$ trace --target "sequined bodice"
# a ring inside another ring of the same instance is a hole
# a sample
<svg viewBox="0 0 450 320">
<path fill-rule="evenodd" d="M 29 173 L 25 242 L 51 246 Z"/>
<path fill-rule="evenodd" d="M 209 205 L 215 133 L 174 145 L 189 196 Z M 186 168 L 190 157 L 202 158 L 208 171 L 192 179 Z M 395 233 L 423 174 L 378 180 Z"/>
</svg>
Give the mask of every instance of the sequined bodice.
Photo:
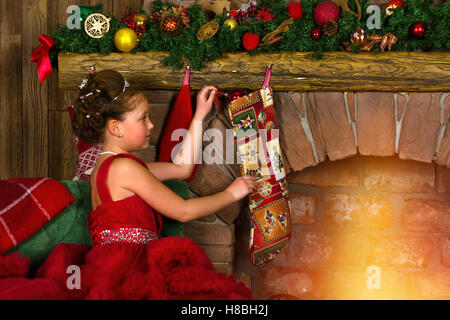
<svg viewBox="0 0 450 320">
<path fill-rule="evenodd" d="M 113 201 L 107 188 L 106 183 L 107 174 L 112 161 L 117 157 L 128 157 L 134 159 L 142 164 L 146 166 L 142 160 L 130 154 L 120 154 L 107 158 L 101 165 L 98 170 L 96 179 L 97 189 L 102 204 L 90 212 L 88 220 L 89 228 L 92 240 L 94 246 L 115 243 L 123 243 L 146 244 L 153 240 L 158 239 L 162 228 L 162 217 L 157 213 L 142 199 L 137 195 L 132 196 L 118 201 Z"/>
</svg>

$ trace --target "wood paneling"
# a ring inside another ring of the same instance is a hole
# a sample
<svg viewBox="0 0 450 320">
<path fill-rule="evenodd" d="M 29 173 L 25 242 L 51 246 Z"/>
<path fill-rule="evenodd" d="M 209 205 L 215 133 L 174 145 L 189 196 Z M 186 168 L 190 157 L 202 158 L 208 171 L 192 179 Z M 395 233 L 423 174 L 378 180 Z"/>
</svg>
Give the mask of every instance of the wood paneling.
<svg viewBox="0 0 450 320">
<path fill-rule="evenodd" d="M 0 106 L 0 179 L 4 179 L 23 175 L 23 167 L 22 162 L 23 150 L 22 132 L 23 128 L 22 109 L 22 62 L 20 58 L 22 55 L 22 29 L 23 25 L 21 19 L 17 19 L 22 16 L 22 1 L 0 1 Z"/>
<path fill-rule="evenodd" d="M 15 177 L 47 176 L 57 179 L 72 179 L 77 158 L 74 149 L 73 137 L 68 114 L 66 110 L 78 93 L 78 87 L 71 90 L 62 90 L 58 88 L 58 75 L 55 71 L 42 85 L 39 81 L 36 64 L 30 62 L 30 55 L 39 44 L 39 36 L 55 30 L 61 24 L 65 24 L 68 17 L 66 10 L 69 5 L 93 5 L 100 2 L 104 4 L 104 12 L 113 14 L 120 19 L 122 7 L 135 11 L 142 8 L 143 0 L 27 0 L 11 1 L 1 0 L 0 5 L 0 159 L 0 179 Z M 78 84 L 85 74 L 78 78 Z"/>
<path fill-rule="evenodd" d="M 23 101 L 23 176 L 28 177 L 38 177 L 48 176 L 48 82 L 40 84 L 35 64 L 30 63 L 30 56 L 33 50 L 37 45 L 39 36 L 47 32 L 47 0 L 23 0 L 22 20 L 19 22 L 23 24 L 22 58 L 23 88 L 22 94 Z"/>
<path fill-rule="evenodd" d="M 49 130 L 48 134 L 49 152 L 49 176 L 55 179 L 62 180 L 69 180 L 73 178 L 76 167 L 77 155 L 74 151 L 75 147 L 73 139 L 69 116 L 67 108 L 76 96 L 78 90 L 62 90 L 58 88 L 58 77 L 56 71 L 46 80 L 49 88 L 48 92 L 49 106 Z M 58 25 L 65 24 L 69 15 L 66 12 L 68 5 L 89 5 L 89 0 L 63 0 L 61 1 L 49 1 L 47 5 L 47 18 L 49 30 L 56 30 Z"/>
<path fill-rule="evenodd" d="M 51 111 L 49 114 L 49 139 L 50 153 L 49 162 L 50 176 L 56 179 L 65 180 L 72 179 L 76 170 L 77 160 L 77 155 L 75 149 L 70 122 L 70 118 L 67 111 Z"/>
</svg>

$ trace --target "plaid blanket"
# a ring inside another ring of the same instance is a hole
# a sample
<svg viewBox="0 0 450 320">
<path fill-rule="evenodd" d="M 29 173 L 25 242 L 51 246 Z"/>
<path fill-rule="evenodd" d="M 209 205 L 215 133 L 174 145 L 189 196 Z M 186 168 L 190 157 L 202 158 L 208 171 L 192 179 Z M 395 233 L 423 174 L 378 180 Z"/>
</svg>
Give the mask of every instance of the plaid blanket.
<svg viewBox="0 0 450 320">
<path fill-rule="evenodd" d="M 50 178 L 13 178 L 6 180 L 0 180 L 0 254 L 2 254 L 28 238 L 32 235 L 65 208 L 74 203 L 74 198 L 67 188 L 59 182 Z"/>
</svg>

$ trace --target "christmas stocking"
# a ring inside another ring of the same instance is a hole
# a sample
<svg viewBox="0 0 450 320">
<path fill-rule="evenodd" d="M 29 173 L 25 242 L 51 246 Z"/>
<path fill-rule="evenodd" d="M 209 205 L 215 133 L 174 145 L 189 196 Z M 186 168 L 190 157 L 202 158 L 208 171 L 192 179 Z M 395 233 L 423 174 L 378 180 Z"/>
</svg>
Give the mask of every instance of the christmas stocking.
<svg viewBox="0 0 450 320">
<path fill-rule="evenodd" d="M 179 142 L 171 140 L 172 133 L 178 129 L 189 129 L 189 127 L 193 117 L 193 113 L 191 103 L 191 91 L 189 81 L 190 70 L 187 68 L 183 85 L 171 110 L 169 117 L 161 137 L 160 150 L 159 156 L 157 160 L 159 162 L 171 162 L 171 154 L 173 150 Z M 192 181 L 198 169 L 199 164 L 196 164 L 190 178 L 186 182 Z"/>
<path fill-rule="evenodd" d="M 266 76 L 266 81 L 261 89 L 232 101 L 229 106 L 229 113 L 232 121 L 237 153 L 240 159 L 241 175 L 251 175 L 257 178 L 258 190 L 249 196 L 249 206 L 252 224 L 250 242 L 250 259 L 253 264 L 258 265 L 271 261 L 279 253 L 281 248 L 288 243 L 291 233 L 291 225 L 290 202 L 288 196 L 288 186 L 281 151 L 275 117 L 272 95 L 272 90 L 269 86 L 271 71 L 269 67 Z"/>
</svg>

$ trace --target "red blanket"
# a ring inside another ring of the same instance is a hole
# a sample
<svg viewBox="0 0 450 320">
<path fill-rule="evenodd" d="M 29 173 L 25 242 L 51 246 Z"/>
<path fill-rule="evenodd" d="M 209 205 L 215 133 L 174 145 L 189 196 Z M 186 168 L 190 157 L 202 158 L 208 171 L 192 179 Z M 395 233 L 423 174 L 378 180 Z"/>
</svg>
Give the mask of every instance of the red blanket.
<svg viewBox="0 0 450 320">
<path fill-rule="evenodd" d="M 32 235 L 42 227 L 65 208 L 74 202 L 74 198 L 67 188 L 59 182 L 50 178 L 13 178 L 6 180 L 0 180 L 0 254 L 4 253 Z"/>
</svg>

